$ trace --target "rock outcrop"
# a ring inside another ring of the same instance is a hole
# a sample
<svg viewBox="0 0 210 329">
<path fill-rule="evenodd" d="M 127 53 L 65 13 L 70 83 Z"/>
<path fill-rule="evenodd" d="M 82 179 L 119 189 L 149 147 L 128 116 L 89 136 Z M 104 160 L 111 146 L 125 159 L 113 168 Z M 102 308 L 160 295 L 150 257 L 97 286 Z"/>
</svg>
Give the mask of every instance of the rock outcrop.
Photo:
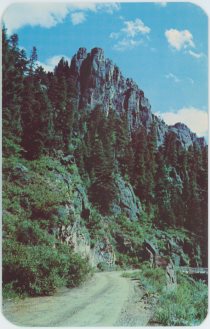
<svg viewBox="0 0 210 329">
<path fill-rule="evenodd" d="M 151 107 L 148 100 L 144 97 L 144 93 L 132 79 L 125 79 L 117 66 L 110 60 L 105 58 L 104 51 L 100 48 L 93 48 L 88 55 L 85 48 L 80 48 L 77 53 L 73 58 L 71 64 L 71 70 L 76 78 L 79 95 L 79 104 L 80 110 L 83 109 L 91 110 L 98 104 L 103 105 L 104 112 L 108 113 L 110 108 L 114 109 L 118 115 L 126 112 L 130 130 L 133 131 L 143 124 L 148 129 L 152 122 Z"/>
<path fill-rule="evenodd" d="M 177 139 L 184 148 L 187 149 L 192 145 L 196 143 L 202 147 L 206 145 L 205 139 L 202 137 L 198 138 L 195 133 L 191 132 L 191 130 L 184 124 L 179 122 L 174 125 L 169 126 L 161 119 L 154 115 L 153 114 L 153 118 L 155 125 L 156 123 L 157 131 L 157 145 L 158 147 L 164 144 L 165 138 L 168 134 L 172 132 L 175 133 Z"/>
<path fill-rule="evenodd" d="M 191 132 L 189 128 L 184 124 L 179 122 L 172 126 L 168 126 L 169 130 L 170 131 L 174 132 L 177 136 L 177 138 L 186 149 L 191 145 L 194 143 L 202 144 L 206 142 L 205 141 L 204 138 L 197 138 L 196 134 Z"/>
<path fill-rule="evenodd" d="M 78 110 L 83 111 L 83 110 L 90 111 L 97 105 L 101 105 L 107 115 L 110 109 L 112 109 L 119 115 L 126 114 L 130 132 L 135 132 L 140 126 L 144 126 L 149 132 L 152 123 L 155 123 L 157 128 L 157 146 L 161 146 L 164 142 L 166 135 L 170 132 L 175 132 L 177 139 L 186 149 L 194 143 L 197 143 L 202 146 L 206 144 L 204 138 L 197 138 L 196 134 L 192 133 L 187 126 L 181 123 L 178 123 L 173 126 L 166 125 L 163 120 L 152 114 L 149 100 L 145 97 L 144 93 L 132 79 L 125 78 L 118 67 L 109 59 L 105 58 L 103 49 L 99 48 L 93 48 L 89 54 L 85 48 L 79 48 L 78 52 L 73 57 L 71 63 L 71 71 L 76 81 L 78 97 Z"/>
<path fill-rule="evenodd" d="M 56 169 L 51 171 L 51 174 L 55 180 L 57 186 L 64 186 L 66 191 L 66 202 L 58 207 L 57 206 L 55 215 L 60 218 L 62 224 L 54 228 L 54 233 L 61 242 L 68 245 L 74 249 L 74 251 L 78 253 L 88 260 L 92 267 L 96 267 L 100 264 L 104 264 L 103 266 L 107 268 L 112 268 L 115 264 L 115 253 L 113 247 L 107 236 L 97 240 L 94 246 L 92 246 L 89 232 L 85 225 L 85 222 L 89 217 L 91 213 L 91 207 L 85 187 L 83 185 L 75 165 L 74 167 L 74 172 L 70 173 L 66 170 L 60 172 Z M 73 156 L 64 157 L 61 151 L 57 156 L 63 166 L 71 164 L 75 162 Z"/>
<path fill-rule="evenodd" d="M 136 196 L 130 183 L 126 182 L 125 181 L 121 176 L 117 176 L 115 181 L 117 193 L 117 195 L 114 202 L 112 206 L 112 210 L 113 214 L 117 215 L 120 214 L 125 214 L 131 221 L 135 221 L 139 219 L 140 219 L 141 209 L 141 205 L 139 200 Z"/>
</svg>

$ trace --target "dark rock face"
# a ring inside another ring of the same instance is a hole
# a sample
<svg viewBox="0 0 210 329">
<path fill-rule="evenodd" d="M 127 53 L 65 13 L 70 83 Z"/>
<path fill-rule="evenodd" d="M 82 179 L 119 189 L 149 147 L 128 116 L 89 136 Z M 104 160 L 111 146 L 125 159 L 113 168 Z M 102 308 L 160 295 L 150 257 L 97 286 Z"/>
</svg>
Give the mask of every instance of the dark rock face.
<svg viewBox="0 0 210 329">
<path fill-rule="evenodd" d="M 80 75 L 80 70 L 82 63 L 87 57 L 87 52 L 85 48 L 79 48 L 79 49 L 76 55 L 73 56 L 71 63 L 71 70 L 73 74 L 77 77 L 81 76 Z"/>
<path fill-rule="evenodd" d="M 93 48 L 89 54 L 85 48 L 79 48 L 78 52 L 73 57 L 71 63 L 71 71 L 75 78 L 78 91 L 78 98 L 79 110 L 91 111 L 96 105 L 101 105 L 107 115 L 110 109 L 112 109 L 119 115 L 126 113 L 130 132 L 135 132 L 140 126 L 144 126 L 149 131 L 152 123 L 155 122 L 157 129 L 157 147 L 161 146 L 164 142 L 166 134 L 173 132 L 177 135 L 177 139 L 186 149 L 195 142 L 202 146 L 206 145 L 204 138 L 197 138 L 196 134 L 192 133 L 187 126 L 181 123 L 178 123 L 173 126 L 168 126 L 159 118 L 152 114 L 149 100 L 145 98 L 144 93 L 132 79 L 126 79 L 122 74 L 118 67 L 109 59 L 105 58 L 103 49 L 99 48 Z"/>
<path fill-rule="evenodd" d="M 141 205 L 139 200 L 136 196 L 131 185 L 123 180 L 119 175 L 116 179 L 115 183 L 118 191 L 116 199 L 112 207 L 112 212 L 113 214 L 118 215 L 124 213 L 131 221 L 135 221 L 139 219 L 140 218 L 141 210 Z"/>
<path fill-rule="evenodd" d="M 162 120 L 156 116 L 154 114 L 153 119 L 156 125 L 157 129 L 157 145 L 158 147 L 162 145 L 163 145 L 166 135 L 168 132 L 169 127 L 168 129 L 168 127 L 163 120 Z"/>
<path fill-rule="evenodd" d="M 192 133 L 188 127 L 185 124 L 181 123 L 177 123 L 173 126 L 169 126 L 169 131 L 173 131 L 177 136 L 178 139 L 185 148 L 187 148 L 191 145 L 196 142 L 198 142 L 198 139 L 195 133 Z"/>
<path fill-rule="evenodd" d="M 170 126 L 166 125 L 164 121 L 154 115 L 153 119 L 156 124 L 157 130 L 157 142 L 158 146 L 160 146 L 164 143 L 166 135 L 171 132 L 175 133 L 176 135 L 177 141 L 179 141 L 184 148 L 187 149 L 192 145 L 195 143 L 202 147 L 204 147 L 206 144 L 204 137 L 198 138 L 195 133 L 191 132 L 191 130 L 184 124 L 179 122 L 174 125 Z"/>
<path fill-rule="evenodd" d="M 152 121 L 151 107 L 148 100 L 144 97 L 144 93 L 132 79 L 125 79 L 117 66 L 110 60 L 105 58 L 104 51 L 100 48 L 93 48 L 88 55 L 84 48 L 80 48 L 72 60 L 71 69 L 77 80 L 77 84 L 79 93 L 79 99 L 80 109 L 86 109 L 91 110 L 98 104 L 103 105 L 104 110 L 107 114 L 110 108 L 114 109 L 118 114 L 127 113 L 127 116 L 130 130 L 133 131 L 143 124 L 147 128 L 151 125 Z"/>
</svg>

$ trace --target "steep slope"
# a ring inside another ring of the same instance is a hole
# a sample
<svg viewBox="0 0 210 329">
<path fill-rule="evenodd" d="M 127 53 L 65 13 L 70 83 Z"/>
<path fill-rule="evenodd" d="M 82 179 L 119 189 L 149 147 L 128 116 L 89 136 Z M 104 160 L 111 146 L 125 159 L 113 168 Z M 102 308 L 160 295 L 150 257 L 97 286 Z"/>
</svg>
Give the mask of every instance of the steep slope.
<svg viewBox="0 0 210 329">
<path fill-rule="evenodd" d="M 70 69 L 76 80 L 77 89 L 79 101 L 79 109 L 90 111 L 98 104 L 102 105 L 105 112 L 108 115 L 110 109 L 112 109 L 119 115 L 126 113 L 130 133 L 136 131 L 140 126 L 144 126 L 149 131 L 153 122 L 155 122 L 157 129 L 157 142 L 158 146 L 163 145 L 166 135 L 171 132 L 175 133 L 179 142 L 180 142 L 183 147 L 187 148 L 194 143 L 198 143 L 200 145 L 205 145 L 205 141 L 204 138 L 197 138 L 196 134 L 192 133 L 187 126 L 181 123 L 178 123 L 173 126 L 168 126 L 160 119 L 151 113 L 151 106 L 148 99 L 145 97 L 144 93 L 132 79 L 124 78 L 119 68 L 109 59 L 105 58 L 103 49 L 99 48 L 93 48 L 89 54 L 85 48 L 80 48 L 76 54 L 72 58 Z"/>
</svg>

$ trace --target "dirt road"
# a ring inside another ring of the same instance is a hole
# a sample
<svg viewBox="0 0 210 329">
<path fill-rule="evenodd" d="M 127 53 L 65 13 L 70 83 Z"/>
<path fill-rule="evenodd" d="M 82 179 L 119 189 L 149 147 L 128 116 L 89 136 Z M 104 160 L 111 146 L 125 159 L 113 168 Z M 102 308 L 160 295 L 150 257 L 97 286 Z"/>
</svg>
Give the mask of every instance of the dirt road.
<svg viewBox="0 0 210 329">
<path fill-rule="evenodd" d="M 122 272 L 104 272 L 100 273 L 96 273 L 92 279 L 83 286 L 79 288 L 69 289 L 64 289 L 55 295 L 48 297 L 28 298 L 15 304 L 7 302 L 4 306 L 4 315 L 9 321 L 17 325 L 26 326 L 104 326 L 145 326 L 148 322 L 151 315 L 150 307 L 146 305 L 142 298 L 143 294 L 142 290 L 138 287 L 138 282 L 121 276 Z"/>
</svg>

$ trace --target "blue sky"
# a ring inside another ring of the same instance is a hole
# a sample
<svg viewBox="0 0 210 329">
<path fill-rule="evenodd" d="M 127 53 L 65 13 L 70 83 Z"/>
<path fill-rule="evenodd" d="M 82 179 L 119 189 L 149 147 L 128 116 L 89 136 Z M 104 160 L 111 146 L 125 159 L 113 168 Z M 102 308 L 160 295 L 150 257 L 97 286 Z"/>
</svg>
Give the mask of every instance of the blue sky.
<svg viewBox="0 0 210 329">
<path fill-rule="evenodd" d="M 37 46 L 39 62 L 47 69 L 51 70 L 63 55 L 70 60 L 79 47 L 85 47 L 89 50 L 94 47 L 102 47 L 105 52 L 105 56 L 113 60 L 119 67 L 125 77 L 133 78 L 144 91 L 151 104 L 153 112 L 161 116 L 169 124 L 181 121 L 185 123 L 200 136 L 207 136 L 208 122 L 208 34 L 208 22 L 206 13 L 199 7 L 190 3 L 108 3 L 104 4 L 83 2 L 61 3 L 31 4 L 16 4 L 9 7 L 3 17 L 9 34 L 18 32 L 19 38 L 19 45 L 24 48 L 29 56 L 33 46 Z"/>
</svg>

